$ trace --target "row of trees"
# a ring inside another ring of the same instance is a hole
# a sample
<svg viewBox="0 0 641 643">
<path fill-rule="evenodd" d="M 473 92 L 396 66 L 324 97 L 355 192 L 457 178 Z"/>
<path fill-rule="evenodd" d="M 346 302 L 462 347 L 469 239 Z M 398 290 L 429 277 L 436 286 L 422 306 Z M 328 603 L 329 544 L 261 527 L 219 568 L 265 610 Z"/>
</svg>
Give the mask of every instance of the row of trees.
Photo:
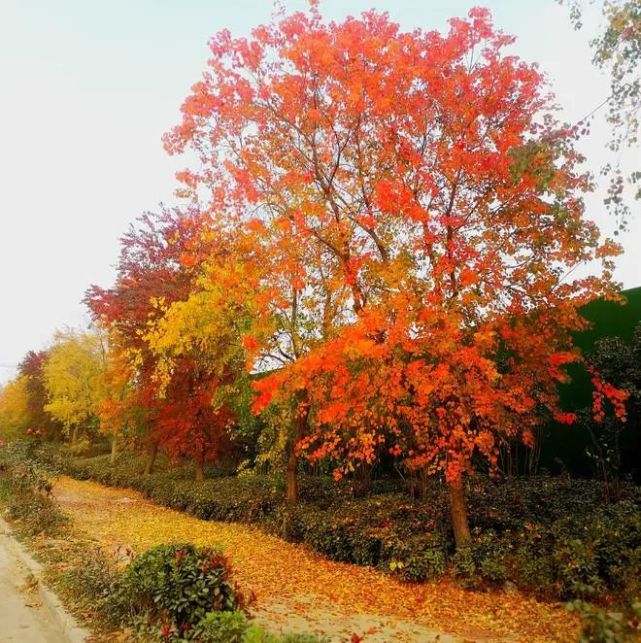
<svg viewBox="0 0 641 643">
<path fill-rule="evenodd" d="M 50 348 L 36 352 L 30 350 L 18 367 L 18 375 L 3 388 L 0 397 L 0 424 L 6 436 L 10 437 L 32 434 L 43 439 L 59 439 L 66 435 L 75 444 L 80 430 L 97 427 L 102 406 L 109 396 L 108 357 L 105 337 L 97 332 L 80 332 L 69 330 L 56 333 Z"/>
<path fill-rule="evenodd" d="M 570 424 L 575 417 L 559 408 L 557 384 L 565 379 L 564 365 L 582 359 L 571 335 L 586 326 L 577 309 L 595 297 L 616 298 L 612 259 L 619 251 L 584 215 L 583 194 L 592 188 L 574 146 L 578 131 L 554 120 L 554 107 L 540 71 L 504 51 L 513 39 L 495 30 L 486 11 L 474 8 L 466 19 L 451 20 L 449 32 L 402 31 L 384 15 L 372 12 L 337 23 L 324 21 L 313 3 L 308 12 L 279 17 L 241 40 L 224 31 L 211 38 L 208 68 L 183 104 L 183 121 L 165 137 L 165 148 L 194 162 L 178 176 L 186 206 L 145 215 L 123 238 L 116 282 L 111 288 L 92 287 L 85 298 L 100 332 L 69 339 L 94 355 L 104 380 L 89 396 L 104 431 L 134 436 L 149 449 L 151 467 L 157 450 L 194 458 L 199 479 L 206 462 L 257 443 L 261 459 L 284 465 L 288 500 L 296 502 L 299 457 L 331 467 L 336 477 L 359 476 L 383 456 L 411 472 L 443 476 L 450 489 L 452 522 L 458 547 L 470 541 L 462 482 L 477 461 L 494 470 L 501 446 L 516 439 L 532 446 L 536 427 L 549 416 Z M 39 406 L 70 429 L 89 418 L 71 412 L 69 389 L 59 400 L 48 377 L 58 348 L 55 344 L 43 366 L 48 403 Z M 623 417 L 625 394 L 605 384 L 598 389 Z M 3 391 L 4 405 L 13 387 L 27 386 L 33 380 L 19 378 Z M 78 378 L 90 385 L 94 371 Z"/>
</svg>

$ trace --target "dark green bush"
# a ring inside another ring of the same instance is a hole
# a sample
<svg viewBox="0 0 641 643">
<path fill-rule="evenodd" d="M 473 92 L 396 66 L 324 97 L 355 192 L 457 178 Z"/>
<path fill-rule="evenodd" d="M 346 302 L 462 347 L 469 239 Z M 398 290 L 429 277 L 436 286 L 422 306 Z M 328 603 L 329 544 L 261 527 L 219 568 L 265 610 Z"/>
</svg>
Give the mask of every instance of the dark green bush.
<svg viewBox="0 0 641 643">
<path fill-rule="evenodd" d="M 510 558 L 513 543 L 509 533 L 504 534 L 503 539 L 493 530 L 488 530 L 479 534 L 474 540 L 472 554 L 473 560 L 474 574 L 488 583 L 495 584 L 504 584 L 508 578 L 507 562 Z"/>
<path fill-rule="evenodd" d="M 317 513 L 305 514 L 303 521 L 304 527 L 303 540 L 317 551 L 336 561 L 353 562 L 353 541 L 348 525 L 333 516 L 322 516 Z"/>
<path fill-rule="evenodd" d="M 147 551 L 137 558 L 127 567 L 115 586 L 110 598 L 112 610 L 127 622 L 134 624 L 144 623 L 148 627 L 161 631 L 165 637 L 189 638 L 196 632 L 195 628 L 210 612 L 242 610 L 247 602 L 233 581 L 230 565 L 220 552 L 207 548 L 198 548 L 190 543 L 157 546 Z"/>
<path fill-rule="evenodd" d="M 543 596 L 558 597 L 559 586 L 557 579 L 557 571 L 551 556 L 551 548 L 550 536 L 547 530 L 540 529 L 536 526 L 532 526 L 531 530 L 511 535 L 510 540 L 513 545 L 512 554 L 507 562 L 508 568 L 508 579 L 523 590 Z"/>
<path fill-rule="evenodd" d="M 206 520 L 215 520 L 249 522 L 258 521 L 273 513 L 275 505 L 279 502 L 278 495 L 270 484 L 270 480 L 263 477 L 229 478 L 208 479 L 199 483 L 189 480 L 170 480 L 162 477 L 148 493 L 150 498 L 162 504 L 186 511 Z"/>
<path fill-rule="evenodd" d="M 259 628 L 250 628 L 245 637 L 243 643 L 328 643 L 328 639 L 324 638 L 320 638 L 312 634 L 304 633 L 290 633 L 282 635 L 274 635 L 266 632 Z"/>
<path fill-rule="evenodd" d="M 598 560 L 599 572 L 607 586 L 627 596 L 641 597 L 641 512 L 638 505 L 630 500 L 623 500 L 615 504 L 603 508 L 591 522 L 591 530 L 595 535 L 595 549 Z"/>
<path fill-rule="evenodd" d="M 130 454 L 122 454 L 117 462 L 112 466 L 108 455 L 91 458 L 77 458 L 68 460 L 65 472 L 78 479 L 92 479 L 107 485 L 137 489 L 153 500 L 166 506 L 191 513 L 202 519 L 211 520 L 254 522 L 272 514 L 282 495 L 277 488 L 273 479 L 267 476 L 227 477 L 210 477 L 202 482 L 194 481 L 192 468 L 188 466 L 169 469 L 160 465 L 157 472 L 148 476 L 143 475 L 144 459 Z"/>
<path fill-rule="evenodd" d="M 445 574 L 447 563 L 447 554 L 446 545 L 438 535 L 419 535 L 402 541 L 398 540 L 386 543 L 382 565 L 403 580 L 410 582 L 421 582 L 427 580 L 436 580 Z"/>
<path fill-rule="evenodd" d="M 558 577 L 561 597 L 591 597 L 599 593 L 602 588 L 602 581 L 598 573 L 598 561 L 593 541 L 570 536 L 563 533 L 559 536 L 552 553 L 552 557 L 558 571 Z"/>
<path fill-rule="evenodd" d="M 460 548 L 455 552 L 452 558 L 452 569 L 454 577 L 458 583 L 467 588 L 475 587 L 482 583 L 482 578 L 479 576 L 474 555 L 474 545 L 468 547 Z"/>
</svg>

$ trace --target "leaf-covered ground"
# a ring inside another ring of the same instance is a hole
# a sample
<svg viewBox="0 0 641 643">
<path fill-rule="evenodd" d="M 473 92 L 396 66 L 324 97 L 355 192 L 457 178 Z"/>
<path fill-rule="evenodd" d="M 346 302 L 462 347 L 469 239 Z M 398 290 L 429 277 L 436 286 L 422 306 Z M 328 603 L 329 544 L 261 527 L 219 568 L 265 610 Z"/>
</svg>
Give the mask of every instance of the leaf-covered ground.
<svg viewBox="0 0 641 643">
<path fill-rule="evenodd" d="M 577 623 L 562 605 L 542 603 L 517 593 L 483 593 L 466 591 L 449 582 L 416 585 L 404 584 L 375 570 L 329 561 L 304 547 L 268 535 L 249 525 L 207 521 L 153 504 L 136 491 L 110 488 L 96 483 L 61 477 L 54 486 L 54 495 L 59 503 L 81 529 L 114 553 L 130 547 L 139 552 L 158 543 L 191 541 L 199 545 L 221 545 L 232 561 L 241 587 L 253 589 L 257 597 L 255 612 L 257 620 L 274 631 L 312 631 L 324 634 L 337 641 L 349 640 L 353 633 L 362 636 L 364 643 L 386 641 L 525 641 L 529 643 L 576 640 Z"/>
</svg>

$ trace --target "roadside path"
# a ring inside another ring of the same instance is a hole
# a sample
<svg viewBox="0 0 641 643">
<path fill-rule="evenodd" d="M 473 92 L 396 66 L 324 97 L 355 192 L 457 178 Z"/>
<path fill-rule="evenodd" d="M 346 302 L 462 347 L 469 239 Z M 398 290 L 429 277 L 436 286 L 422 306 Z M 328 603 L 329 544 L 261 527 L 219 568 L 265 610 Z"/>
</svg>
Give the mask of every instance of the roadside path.
<svg viewBox="0 0 641 643">
<path fill-rule="evenodd" d="M 28 571 L 16 556 L 10 537 L 0 528 L 0 643 L 60 643 L 63 639 L 57 624 L 53 622 L 40 600 L 38 592 Z"/>
<path fill-rule="evenodd" d="M 444 643 L 504 641 L 509 642 L 546 643 L 576 641 L 577 621 L 559 604 L 546 604 L 517 593 L 466 591 L 449 582 L 407 585 L 372 569 L 330 561 L 304 547 L 268 535 L 250 525 L 200 520 L 192 516 L 156 505 L 134 490 L 110 488 L 93 482 L 60 477 L 54 485 L 53 495 L 79 528 L 114 554 L 129 547 L 138 552 L 156 544 L 174 542 L 193 542 L 198 545 L 220 545 L 230 559 L 242 589 L 252 589 L 257 595 L 256 620 L 273 631 L 309 631 L 331 637 L 332 641 L 349 641 L 353 633 L 359 635 L 365 643 L 389 642 Z"/>
</svg>

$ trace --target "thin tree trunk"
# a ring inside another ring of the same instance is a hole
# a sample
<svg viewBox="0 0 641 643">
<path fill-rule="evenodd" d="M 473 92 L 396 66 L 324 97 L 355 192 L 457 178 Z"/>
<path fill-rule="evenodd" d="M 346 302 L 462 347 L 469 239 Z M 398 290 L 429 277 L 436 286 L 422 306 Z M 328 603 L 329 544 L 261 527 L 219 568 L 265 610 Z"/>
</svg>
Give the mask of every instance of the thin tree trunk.
<svg viewBox="0 0 641 643">
<path fill-rule="evenodd" d="M 118 451 L 117 442 L 117 437 L 114 435 L 112 438 L 111 444 L 110 465 L 114 465 L 116 460 Z"/>
<path fill-rule="evenodd" d="M 298 466 L 298 457 L 296 453 L 296 445 L 294 442 L 290 447 L 290 451 L 287 459 L 286 470 L 286 501 L 292 503 L 297 503 L 299 495 L 297 470 Z"/>
<path fill-rule="evenodd" d="M 197 482 L 201 482 L 205 480 L 204 469 L 204 449 L 201 451 L 199 451 L 195 458 L 195 479 Z"/>
<path fill-rule="evenodd" d="M 144 473 L 145 477 L 149 475 L 153 472 L 154 465 L 157 457 L 159 447 L 157 442 L 152 442 L 150 446 L 149 455 L 145 468 Z"/>
<path fill-rule="evenodd" d="M 76 424 L 73 429 L 71 437 L 71 444 L 72 446 L 76 444 L 78 436 L 78 427 Z"/>
<path fill-rule="evenodd" d="M 353 493 L 354 497 L 361 498 L 366 496 L 369 494 L 371 487 L 371 465 L 363 462 L 357 469 L 354 474 L 353 483 Z"/>
<path fill-rule="evenodd" d="M 471 535 L 469 527 L 464 489 L 462 480 L 448 482 L 449 495 L 450 499 L 450 508 L 452 525 L 454 533 L 456 547 L 457 551 L 467 547 L 471 544 Z"/>
</svg>

